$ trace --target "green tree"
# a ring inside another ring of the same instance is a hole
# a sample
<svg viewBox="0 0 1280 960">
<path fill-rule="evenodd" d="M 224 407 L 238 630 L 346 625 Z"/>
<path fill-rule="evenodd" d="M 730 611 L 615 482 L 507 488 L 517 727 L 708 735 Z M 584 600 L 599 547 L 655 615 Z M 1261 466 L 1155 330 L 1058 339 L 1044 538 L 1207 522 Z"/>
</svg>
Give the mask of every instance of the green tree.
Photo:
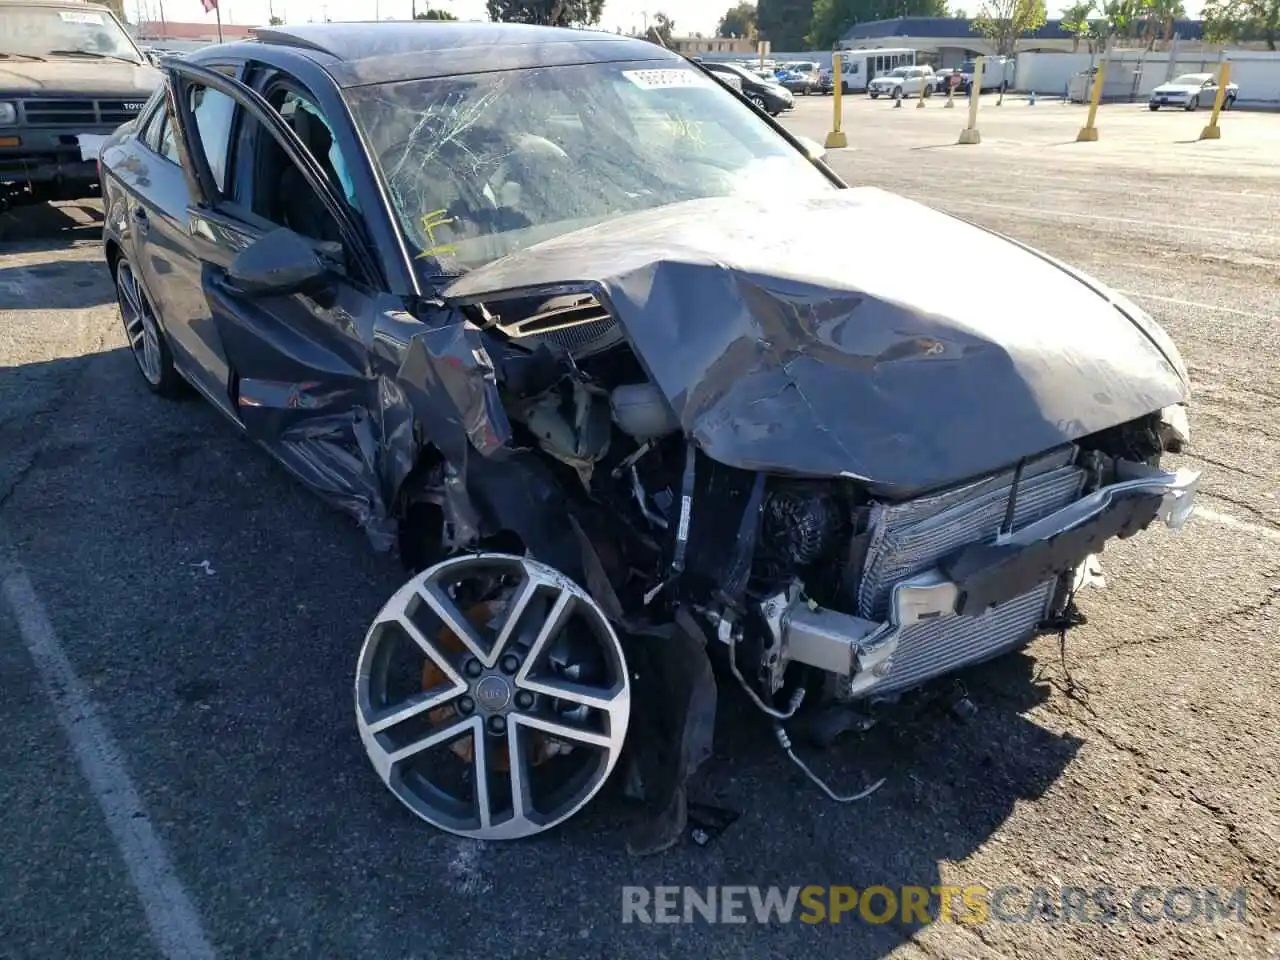
<svg viewBox="0 0 1280 960">
<path fill-rule="evenodd" d="M 769 41 L 773 50 L 781 52 L 801 50 L 806 47 L 805 36 L 813 17 L 814 0 L 759 0 L 757 11 L 757 26 L 759 39 Z"/>
<path fill-rule="evenodd" d="M 490 20 L 495 21 L 558 26 L 581 26 L 598 24 L 602 13 L 605 0 L 487 0 L 486 7 Z"/>
<path fill-rule="evenodd" d="M 1127 40 L 1135 36 L 1146 5 L 1145 0 L 1105 0 L 1102 10 L 1104 17 L 1106 37 Z"/>
<path fill-rule="evenodd" d="M 1084 0 L 1067 7 L 1062 13 L 1061 26 L 1072 35 L 1073 52 L 1078 52 L 1080 41 L 1088 37 L 1092 29 L 1092 25 L 1089 18 L 1094 11 L 1094 0 Z"/>
<path fill-rule="evenodd" d="M 1159 40 L 1167 44 L 1172 39 L 1174 20 L 1186 16 L 1186 10 L 1181 0 L 1146 0 L 1143 12 L 1145 23 L 1144 33 L 1149 49 L 1153 49 Z"/>
<path fill-rule="evenodd" d="M 425 11 L 421 11 L 415 14 L 415 19 L 419 20 L 442 21 L 456 21 L 458 18 L 448 11 L 437 8 L 429 8 Z"/>
<path fill-rule="evenodd" d="M 1205 21 L 1205 40 L 1216 43 L 1225 43 L 1260 40 L 1266 43 L 1269 50 L 1275 51 L 1280 37 L 1280 0 L 1207 0 L 1203 10 L 1203 17 Z"/>
<path fill-rule="evenodd" d="M 1047 15 L 1044 0 L 983 0 L 978 15 L 974 20 L 974 27 L 993 44 L 998 55 L 1007 56 L 1013 54 L 1018 39 L 1025 34 L 1035 30 L 1044 24 Z"/>
<path fill-rule="evenodd" d="M 738 37 L 751 39 L 756 36 L 757 9 L 754 3 L 741 2 L 726 11 L 718 24 L 716 34 L 721 37 Z"/>
<path fill-rule="evenodd" d="M 269 18 L 269 26 L 281 26 L 285 22 L 283 18 L 277 15 L 271 15 Z"/>
<path fill-rule="evenodd" d="M 674 31 L 675 23 L 668 15 L 663 12 L 659 11 L 654 16 L 653 30 L 661 40 L 663 46 L 670 47 Z"/>
</svg>

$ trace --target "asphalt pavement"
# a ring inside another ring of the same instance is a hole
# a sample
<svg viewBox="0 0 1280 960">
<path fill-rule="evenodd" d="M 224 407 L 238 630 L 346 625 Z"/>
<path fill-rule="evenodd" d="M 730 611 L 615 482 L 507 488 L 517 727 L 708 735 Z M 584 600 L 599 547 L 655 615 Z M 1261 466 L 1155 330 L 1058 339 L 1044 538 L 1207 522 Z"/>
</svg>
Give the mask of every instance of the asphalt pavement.
<svg viewBox="0 0 1280 960">
<path fill-rule="evenodd" d="M 164 402 L 145 391 L 124 345 L 92 203 L 20 210 L 0 216 L 0 915 L 2 958 L 301 957 L 797 957 L 1260 958 L 1280 956 L 1280 663 L 1280 430 L 1273 415 L 1280 397 L 1279 117 L 1229 114 L 1220 142 L 1195 142 L 1206 116 L 1104 107 L 1098 144 L 1074 144 L 1082 108 L 984 98 L 980 146 L 954 146 L 965 111 L 849 99 L 849 148 L 828 155 L 843 177 L 905 194 L 1039 247 L 1125 292 L 1162 322 L 1180 345 L 1194 381 L 1191 452 L 1174 461 L 1204 471 L 1200 515 L 1181 536 L 1161 530 L 1105 551 L 1106 589 L 1083 596 L 1087 621 L 1061 651 L 1055 637 L 971 673 L 968 686 L 980 712 L 966 724 L 926 712 L 848 739 L 810 762 L 844 790 L 888 778 L 869 800 L 843 807 L 827 801 L 780 754 L 764 722 L 728 694 L 715 756 L 696 781 L 695 796 L 742 814 L 718 840 L 635 861 L 623 849 L 628 806 L 606 797 L 556 831 L 525 843 L 483 846 L 436 832 L 412 817 L 380 786 L 355 735 L 351 691 L 354 658 L 368 621 L 402 578 L 395 561 L 374 555 L 352 522 L 324 507 L 201 401 Z M 625 885 L 940 885 L 1246 888 L 1244 921 L 1078 923 L 1058 916 L 1017 923 L 664 924 L 622 924 L 621 889 Z M 928 284 L 932 261 L 966 254 L 884 225 L 853 222 L 842 236 L 797 238 L 797 243 L 894 244 Z M 829 126 L 830 98 L 803 98 L 785 124 L 820 141 Z"/>
</svg>

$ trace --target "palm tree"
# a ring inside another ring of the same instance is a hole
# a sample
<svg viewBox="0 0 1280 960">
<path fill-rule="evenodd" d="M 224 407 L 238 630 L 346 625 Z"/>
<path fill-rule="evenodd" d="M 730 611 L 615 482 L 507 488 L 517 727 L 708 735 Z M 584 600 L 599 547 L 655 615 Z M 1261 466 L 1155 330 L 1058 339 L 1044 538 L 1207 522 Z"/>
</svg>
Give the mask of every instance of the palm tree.
<svg viewBox="0 0 1280 960">
<path fill-rule="evenodd" d="M 1063 11 L 1061 23 L 1063 28 L 1072 34 L 1073 53 L 1077 52 L 1081 38 L 1087 35 L 1091 28 L 1089 17 L 1095 8 L 1094 0 L 1085 0 L 1072 4 Z"/>
<path fill-rule="evenodd" d="M 1184 4 L 1179 0 L 1146 0 L 1147 6 L 1148 34 L 1150 46 L 1154 48 L 1157 35 L 1162 38 L 1163 42 L 1167 45 L 1172 38 L 1174 23 L 1178 19 L 1186 16 L 1186 10 Z"/>
</svg>

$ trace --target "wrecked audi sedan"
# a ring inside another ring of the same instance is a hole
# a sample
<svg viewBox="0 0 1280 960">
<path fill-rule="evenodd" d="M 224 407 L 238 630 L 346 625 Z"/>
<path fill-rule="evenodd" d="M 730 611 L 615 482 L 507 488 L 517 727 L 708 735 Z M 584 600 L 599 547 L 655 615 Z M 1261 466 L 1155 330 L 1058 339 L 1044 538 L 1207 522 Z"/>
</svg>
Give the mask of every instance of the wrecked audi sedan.
<svg viewBox="0 0 1280 960">
<path fill-rule="evenodd" d="M 1142 310 L 1067 266 L 1008 239 L 878 189 L 848 187 L 794 138 L 696 65 L 654 44 L 606 34 L 500 24 L 382 23 L 282 27 L 166 63 L 166 84 L 138 118 L 104 145 L 105 249 L 129 343 L 147 386 L 166 397 L 193 387 L 318 494 L 355 517 L 378 550 L 396 550 L 413 575 L 375 616 L 357 658 L 354 701 L 359 735 L 380 778 L 411 811 L 447 832 L 488 839 L 527 837 L 563 822 L 590 801 L 612 775 L 647 806 L 631 849 L 653 852 L 677 840 L 686 821 L 685 780 L 710 752 L 719 682 L 742 688 L 798 764 L 786 722 L 821 717 L 827 730 L 1070 621 L 1075 590 L 1108 540 L 1188 519 L 1199 475 L 1158 465 L 1187 441 L 1188 376 L 1176 347 Z M 793 236 L 842 236 L 850 226 L 938 237 L 970 255 L 917 276 L 894 252 L 793 244 Z"/>
</svg>

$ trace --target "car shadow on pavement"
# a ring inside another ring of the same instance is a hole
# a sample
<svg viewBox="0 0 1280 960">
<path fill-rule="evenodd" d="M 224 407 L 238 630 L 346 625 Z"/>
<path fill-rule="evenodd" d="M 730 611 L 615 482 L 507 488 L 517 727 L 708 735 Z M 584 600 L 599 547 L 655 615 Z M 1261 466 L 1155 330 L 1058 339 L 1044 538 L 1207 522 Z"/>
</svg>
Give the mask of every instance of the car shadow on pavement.
<svg viewBox="0 0 1280 960">
<path fill-rule="evenodd" d="M 62 257 L 42 262 L 0 266 L 0 311 L 83 309 L 105 305 L 115 301 L 114 289 L 106 267 L 100 259 L 86 260 L 69 260 Z"/>
<path fill-rule="evenodd" d="M 100 236 L 104 218 L 100 202 L 96 198 L 58 203 L 26 203 L 14 205 L 0 212 L 0 241 L 15 242 L 44 239 L 87 240 Z"/>
</svg>

